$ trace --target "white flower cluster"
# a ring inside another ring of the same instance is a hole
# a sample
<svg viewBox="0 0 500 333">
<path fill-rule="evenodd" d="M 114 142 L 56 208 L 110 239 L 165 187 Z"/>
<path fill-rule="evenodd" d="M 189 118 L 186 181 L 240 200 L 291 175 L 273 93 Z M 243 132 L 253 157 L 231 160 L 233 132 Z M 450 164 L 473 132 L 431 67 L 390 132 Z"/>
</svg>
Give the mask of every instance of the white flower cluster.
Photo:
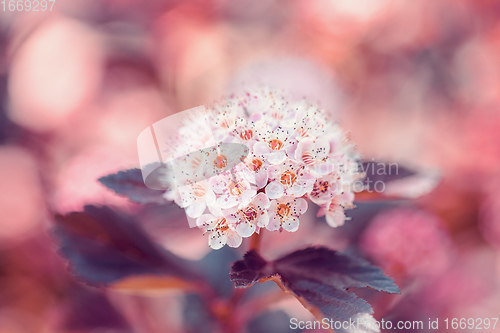
<svg viewBox="0 0 500 333">
<path fill-rule="evenodd" d="M 187 152 L 205 142 L 211 137 L 218 143 L 242 143 L 249 149 L 245 159 L 230 170 L 225 170 L 208 179 L 196 180 L 169 192 L 166 196 L 185 209 L 188 216 L 196 219 L 197 226 L 209 234 L 209 246 L 217 250 L 227 244 L 232 247 L 238 247 L 244 238 L 259 232 L 262 227 L 272 231 L 296 231 L 299 226 L 299 217 L 308 209 L 307 199 L 320 206 L 319 215 L 325 215 L 327 223 L 333 227 L 343 225 L 345 218 L 344 209 L 352 207 L 354 196 L 351 185 L 361 177 L 358 166 L 358 156 L 339 126 L 330 121 L 324 111 L 304 100 L 292 102 L 285 94 L 265 88 L 247 91 L 243 96 L 231 96 L 221 103 L 210 106 L 208 114 L 209 128 L 199 119 L 194 118 L 185 122 L 179 130 L 177 150 Z M 227 157 L 220 154 L 210 164 L 222 168 L 227 164 Z"/>
</svg>

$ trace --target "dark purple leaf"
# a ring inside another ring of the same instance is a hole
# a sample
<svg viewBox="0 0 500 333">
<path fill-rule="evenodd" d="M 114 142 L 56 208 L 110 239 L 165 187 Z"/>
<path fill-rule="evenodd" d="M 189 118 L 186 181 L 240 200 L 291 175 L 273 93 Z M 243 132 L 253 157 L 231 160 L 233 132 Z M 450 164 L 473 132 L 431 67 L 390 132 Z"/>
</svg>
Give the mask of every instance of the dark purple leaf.
<svg viewBox="0 0 500 333">
<path fill-rule="evenodd" d="M 259 282 L 263 282 L 272 279 L 281 287 L 291 292 L 309 310 L 317 317 L 331 318 L 336 321 L 348 321 L 361 315 L 370 314 L 374 311 L 367 302 L 359 298 L 348 290 L 352 288 L 362 288 L 367 287 L 391 293 L 399 293 L 399 289 L 391 278 L 385 276 L 381 270 L 362 259 L 353 257 L 322 247 L 313 247 L 297 251 L 269 263 L 254 251 L 248 252 L 243 259 L 235 263 L 232 268 L 230 277 L 237 287 L 247 287 Z"/>
<path fill-rule="evenodd" d="M 102 292 L 92 288 L 92 289 L 81 285 L 77 286 L 71 285 L 67 292 L 65 300 L 61 302 L 61 310 L 64 314 L 62 323 L 62 329 L 66 332 L 87 332 L 110 331 L 118 333 L 133 332 L 125 319 L 113 306 Z"/>
<path fill-rule="evenodd" d="M 362 171 L 366 174 L 366 178 L 364 180 L 365 185 L 368 185 L 370 190 L 374 190 L 372 187 L 378 180 L 385 183 L 411 176 L 416 174 L 415 172 L 408 169 L 397 163 L 391 163 L 375 161 L 369 161 L 367 162 L 362 162 L 361 165 Z"/>
<path fill-rule="evenodd" d="M 395 285 L 393 280 L 385 275 L 381 269 L 360 258 L 350 256 L 322 247 L 312 247 L 296 251 L 275 261 L 274 264 L 281 275 L 290 276 L 300 275 L 303 279 L 316 280 L 323 284 L 330 284 L 335 287 L 344 289 L 369 287 L 379 291 L 385 291 L 391 293 L 400 293 L 399 288 Z"/>
<path fill-rule="evenodd" d="M 273 273 L 269 274 L 265 274 L 267 262 L 254 251 L 250 251 L 245 254 L 243 260 L 238 261 L 234 263 L 231 269 L 230 275 L 231 281 L 234 282 L 236 287 L 246 287 L 250 286 L 264 278 L 268 277 Z"/>
<path fill-rule="evenodd" d="M 164 204 L 168 202 L 163 196 L 164 191 L 154 190 L 147 187 L 144 183 L 141 171 L 142 170 L 134 168 L 129 170 L 121 171 L 117 173 L 102 177 L 99 180 L 103 185 L 120 195 L 125 196 L 132 201 L 143 204 L 153 203 L 154 204 Z"/>
<path fill-rule="evenodd" d="M 373 200 L 404 199 L 411 199 L 419 197 L 428 193 L 434 189 L 440 180 L 440 176 L 438 172 L 429 170 L 411 170 L 397 163 L 387 163 L 370 161 L 361 163 L 361 169 L 366 175 L 363 181 L 364 191 L 360 192 L 356 194 L 356 201 Z"/>
<path fill-rule="evenodd" d="M 313 280 L 293 279 L 285 284 L 287 288 L 293 292 L 295 296 L 304 299 L 307 303 L 307 307 L 315 316 L 319 310 L 322 317 L 344 322 L 356 318 L 357 315 L 366 313 L 369 314 L 373 313 L 371 306 L 364 300 L 349 292 L 343 289 L 339 289 L 329 285 L 319 283 Z"/>
<path fill-rule="evenodd" d="M 154 244 L 139 226 L 137 222 L 106 207 L 86 206 L 84 212 L 75 212 L 64 215 L 56 215 L 54 232 L 59 244 L 62 255 L 68 259 L 71 270 L 79 278 L 91 286 L 107 286 L 127 278 L 138 276 L 158 276 L 193 281 L 198 280 L 198 275 L 193 268 L 191 262 L 179 258 Z"/>
</svg>

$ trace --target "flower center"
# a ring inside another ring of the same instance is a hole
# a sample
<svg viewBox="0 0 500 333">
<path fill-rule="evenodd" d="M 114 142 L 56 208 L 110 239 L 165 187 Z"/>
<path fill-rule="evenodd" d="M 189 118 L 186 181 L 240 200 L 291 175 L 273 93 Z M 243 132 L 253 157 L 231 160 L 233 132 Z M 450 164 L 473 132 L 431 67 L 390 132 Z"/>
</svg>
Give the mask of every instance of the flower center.
<svg viewBox="0 0 500 333">
<path fill-rule="evenodd" d="M 314 163 L 315 160 L 312 154 L 310 153 L 304 153 L 302 156 L 302 160 L 306 165 L 310 165 Z"/>
<path fill-rule="evenodd" d="M 303 137 L 307 136 L 308 132 L 308 129 L 303 127 L 299 127 L 301 128 L 297 128 L 297 131 L 299 135 Z"/>
<path fill-rule="evenodd" d="M 260 159 L 254 158 L 249 164 L 249 168 L 255 172 L 258 172 L 261 168 L 263 164 L 263 163 Z"/>
<path fill-rule="evenodd" d="M 244 193 L 245 188 L 246 187 L 242 184 L 238 182 L 236 183 L 233 182 L 228 185 L 228 188 L 231 195 L 235 196 L 239 196 Z"/>
<path fill-rule="evenodd" d="M 278 150 L 282 149 L 284 145 L 283 142 L 278 139 L 271 139 L 268 144 L 271 149 L 274 150 Z"/>
<path fill-rule="evenodd" d="M 281 174 L 280 181 L 282 185 L 291 186 L 294 184 L 297 178 L 296 174 L 291 171 L 285 171 L 285 172 Z"/>
<path fill-rule="evenodd" d="M 244 219 L 248 222 L 250 222 L 256 219 L 258 214 L 257 210 L 253 207 L 250 206 L 245 209 L 241 211 L 241 213 Z"/>
<path fill-rule="evenodd" d="M 223 155 L 218 155 L 214 161 L 216 167 L 220 169 L 222 169 L 227 166 L 227 158 Z"/>
<path fill-rule="evenodd" d="M 192 191 L 193 195 L 199 198 L 204 196 L 206 194 L 206 190 L 205 189 L 202 185 L 198 184 L 194 184 L 192 187 Z"/>
<path fill-rule="evenodd" d="M 284 203 L 280 203 L 279 205 L 278 203 L 276 210 L 276 214 L 283 218 L 289 215 L 290 211 L 290 206 Z"/>
<path fill-rule="evenodd" d="M 271 114 L 273 118 L 279 120 L 283 118 L 283 115 L 279 112 L 274 112 Z"/>
<path fill-rule="evenodd" d="M 224 128 L 229 128 L 233 122 L 234 121 L 232 121 L 228 119 L 224 119 L 221 123 L 221 126 Z"/>
<path fill-rule="evenodd" d="M 319 192 L 323 193 L 327 192 L 330 187 L 330 185 L 328 181 L 318 181 L 317 185 L 315 186 Z"/>
<path fill-rule="evenodd" d="M 251 130 L 243 130 L 240 134 L 241 139 L 246 140 L 250 140 L 253 136 L 253 131 Z"/>
<path fill-rule="evenodd" d="M 225 218 L 221 218 L 217 220 L 216 226 L 216 230 L 223 231 L 225 231 L 229 229 L 227 222 Z"/>
<path fill-rule="evenodd" d="M 194 155 L 196 156 L 192 157 L 191 161 L 191 165 L 193 169 L 196 169 L 202 162 L 202 160 L 200 156 Z M 189 158 L 189 154 L 187 157 Z"/>
</svg>

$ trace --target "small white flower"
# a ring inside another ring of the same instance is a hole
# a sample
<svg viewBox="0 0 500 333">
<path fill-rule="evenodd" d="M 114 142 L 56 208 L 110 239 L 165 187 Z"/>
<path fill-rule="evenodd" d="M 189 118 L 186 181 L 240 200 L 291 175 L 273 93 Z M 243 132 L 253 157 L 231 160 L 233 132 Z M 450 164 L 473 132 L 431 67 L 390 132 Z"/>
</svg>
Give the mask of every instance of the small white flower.
<svg viewBox="0 0 500 333">
<path fill-rule="evenodd" d="M 292 126 L 295 132 L 298 141 L 308 138 L 314 139 L 324 137 L 325 133 L 325 127 L 328 126 L 329 121 L 324 112 L 314 105 L 309 104 L 304 100 L 292 104 L 294 105 L 290 106 L 296 111 L 294 122 Z"/>
<path fill-rule="evenodd" d="M 302 198 L 284 197 L 276 200 L 272 200 L 269 209 L 270 220 L 267 229 L 271 231 L 279 230 L 283 229 L 290 232 L 294 232 L 298 230 L 299 224 L 299 216 L 303 214 L 307 209 L 308 206 L 306 201 Z"/>
<path fill-rule="evenodd" d="M 301 197 L 312 190 L 316 178 L 307 170 L 303 164 L 291 159 L 287 159 L 282 163 L 278 165 L 273 165 L 268 168 L 268 176 L 271 181 L 265 188 L 265 193 L 272 199 L 276 199 L 285 196 Z"/>
<path fill-rule="evenodd" d="M 255 197 L 247 206 L 241 209 L 233 209 L 233 212 L 228 215 L 228 221 L 236 225 L 236 232 L 242 237 L 250 237 L 259 228 L 263 228 L 268 225 L 269 221 L 268 209 L 270 205 L 270 202 L 267 196 L 263 193 L 258 193 Z"/>
<path fill-rule="evenodd" d="M 169 197 L 173 198 L 176 204 L 185 209 L 187 215 L 192 218 L 196 218 L 202 215 L 208 206 L 209 209 L 215 206 L 216 202 L 216 196 L 206 181 L 202 181 L 182 186 L 171 192 L 169 192 Z"/>
<path fill-rule="evenodd" d="M 257 156 L 254 152 L 253 154 L 253 149 L 250 149 L 250 152 L 244 161 L 244 168 L 241 168 L 241 171 L 244 175 L 244 177 L 257 186 L 258 190 L 266 186 L 268 182 L 268 178 L 267 169 L 269 164 L 263 157 Z"/>
<path fill-rule="evenodd" d="M 216 216 L 209 214 L 205 214 L 198 217 L 196 222 L 199 227 L 204 230 L 205 233 L 209 233 L 209 246 L 214 249 L 218 249 L 222 248 L 226 244 L 231 247 L 235 248 L 241 246 L 242 239 L 235 230 L 235 225 L 228 222 L 224 216 Z"/>
<path fill-rule="evenodd" d="M 330 152 L 330 143 L 328 140 L 320 138 L 311 138 L 309 137 L 302 140 L 297 144 L 297 148 L 295 152 L 295 159 L 303 163 L 306 167 L 317 175 L 321 176 L 333 172 L 333 166 L 329 156 Z"/>
<path fill-rule="evenodd" d="M 216 204 L 222 209 L 227 209 L 236 206 L 243 206 L 249 203 L 256 194 L 257 193 L 255 187 L 251 185 L 249 181 L 244 177 L 242 172 L 238 172 L 239 168 L 235 167 L 233 170 L 225 172 L 217 176 L 212 177 L 209 181 L 211 187 L 217 195 Z"/>
<path fill-rule="evenodd" d="M 344 210 L 347 209 L 354 208 L 353 202 L 354 200 L 354 193 L 350 192 L 345 192 L 335 197 L 322 206 L 318 212 L 318 216 L 325 215 L 327 223 L 333 228 L 341 226 L 345 223 L 346 218 Z"/>
<path fill-rule="evenodd" d="M 340 194 L 341 190 L 341 186 L 339 182 L 340 177 L 333 173 L 319 178 L 317 178 L 313 186 L 313 188 L 308 194 L 309 199 L 313 202 L 319 205 L 325 204 L 333 199 L 336 195 Z"/>
<path fill-rule="evenodd" d="M 257 128 L 257 132 L 259 136 L 259 141 L 254 144 L 253 149 L 254 153 L 268 161 L 270 164 L 275 165 L 283 162 L 288 157 L 293 157 L 296 148 L 297 142 L 290 132 L 289 130 L 278 126 L 276 129 L 272 129 L 268 124 L 258 124 Z"/>
</svg>

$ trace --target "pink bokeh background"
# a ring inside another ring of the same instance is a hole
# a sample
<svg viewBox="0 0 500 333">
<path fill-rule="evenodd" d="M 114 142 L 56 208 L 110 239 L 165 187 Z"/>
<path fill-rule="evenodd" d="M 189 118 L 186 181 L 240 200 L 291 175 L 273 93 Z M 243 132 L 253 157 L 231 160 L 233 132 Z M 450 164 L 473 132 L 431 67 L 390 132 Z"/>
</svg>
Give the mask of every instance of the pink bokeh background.
<svg viewBox="0 0 500 333">
<path fill-rule="evenodd" d="M 342 228 L 333 230 L 309 211 L 296 234 L 263 235 L 263 250 L 273 258 L 301 245 L 322 244 L 343 251 L 351 246 L 396 279 L 403 295 L 373 297 L 375 317 L 444 318 L 498 317 L 500 302 L 500 74 L 500 7 L 498 1 L 480 0 L 363 1 L 335 0 L 250 1 L 246 0 L 146 0 L 57 0 L 52 12 L 0 12 L 0 332 L 84 332 L 68 326 L 67 303 L 75 299 L 75 289 L 82 288 L 67 272 L 49 236 L 53 213 L 80 210 L 86 203 L 111 205 L 133 214 L 141 208 L 109 191 L 96 181 L 99 177 L 138 165 L 136 138 L 146 126 L 177 112 L 210 102 L 254 82 L 263 82 L 319 102 L 341 123 L 366 159 L 390 161 L 419 170 L 432 170 L 440 173 L 441 181 L 434 190 L 421 197 L 377 210 L 369 216 L 356 216 Z M 136 332 L 184 332 L 178 311 L 179 296 L 175 290 L 153 298 L 106 291 L 106 297 Z M 209 251 L 204 238 L 197 230 L 166 227 L 169 217 L 147 216 L 142 222 L 153 238 L 178 255 L 198 260 Z M 296 302 L 286 300 L 273 305 L 291 315 L 311 318 Z"/>
</svg>

